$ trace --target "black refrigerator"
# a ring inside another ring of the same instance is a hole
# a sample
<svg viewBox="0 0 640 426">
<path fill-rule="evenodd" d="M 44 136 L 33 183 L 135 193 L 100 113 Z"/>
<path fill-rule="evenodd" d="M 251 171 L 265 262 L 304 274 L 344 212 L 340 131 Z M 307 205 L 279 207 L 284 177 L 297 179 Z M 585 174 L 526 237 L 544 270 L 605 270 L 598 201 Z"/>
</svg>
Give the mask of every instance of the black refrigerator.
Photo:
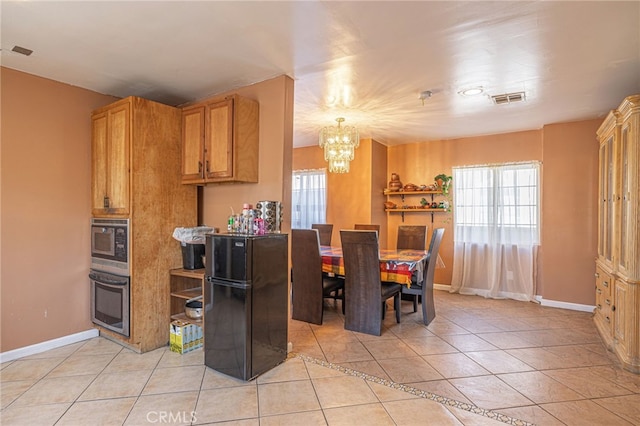
<svg viewBox="0 0 640 426">
<path fill-rule="evenodd" d="M 206 266 L 204 299 L 205 365 L 219 372 L 244 380 L 250 380 L 267 371 L 284 361 L 287 355 L 288 303 L 288 242 L 286 234 L 247 235 L 233 234 L 207 234 L 206 239 Z"/>
</svg>

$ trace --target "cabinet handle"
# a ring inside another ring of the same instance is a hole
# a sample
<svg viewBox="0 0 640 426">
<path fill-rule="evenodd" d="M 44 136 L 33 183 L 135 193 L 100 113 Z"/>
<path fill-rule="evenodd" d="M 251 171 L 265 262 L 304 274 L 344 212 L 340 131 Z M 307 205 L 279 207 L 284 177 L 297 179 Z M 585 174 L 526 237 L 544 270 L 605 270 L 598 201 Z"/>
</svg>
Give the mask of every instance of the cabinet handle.
<svg viewBox="0 0 640 426">
<path fill-rule="evenodd" d="M 198 173 L 201 174 L 202 172 L 202 163 L 200 160 L 198 163 Z"/>
<path fill-rule="evenodd" d="M 602 308 L 601 304 L 597 304 L 596 307 L 597 305 L 597 309 L 601 310 Z"/>
<path fill-rule="evenodd" d="M 610 318 L 607 316 L 605 316 L 605 320 L 610 323 Z"/>
<path fill-rule="evenodd" d="M 106 194 L 103 199 L 103 207 L 106 209 L 108 209 L 110 205 L 110 201 L 108 196 Z"/>
<path fill-rule="evenodd" d="M 602 292 L 598 287 L 596 290 L 597 294 L 601 294 Z"/>
<path fill-rule="evenodd" d="M 608 287 L 609 285 L 608 281 L 603 281 L 603 285 L 604 287 Z"/>
<path fill-rule="evenodd" d="M 206 163 L 206 173 L 208 174 L 210 170 L 209 164 L 209 160 L 206 160 L 205 165 Z"/>
<path fill-rule="evenodd" d="M 611 305 L 611 303 L 609 299 L 606 299 L 605 302 L 607 305 Z"/>
<path fill-rule="evenodd" d="M 595 278 L 599 278 L 599 273 L 597 272 L 593 275 L 595 275 Z"/>
<path fill-rule="evenodd" d="M 611 311 L 614 312 L 616 309 L 615 305 L 612 305 L 611 307 Z"/>
</svg>

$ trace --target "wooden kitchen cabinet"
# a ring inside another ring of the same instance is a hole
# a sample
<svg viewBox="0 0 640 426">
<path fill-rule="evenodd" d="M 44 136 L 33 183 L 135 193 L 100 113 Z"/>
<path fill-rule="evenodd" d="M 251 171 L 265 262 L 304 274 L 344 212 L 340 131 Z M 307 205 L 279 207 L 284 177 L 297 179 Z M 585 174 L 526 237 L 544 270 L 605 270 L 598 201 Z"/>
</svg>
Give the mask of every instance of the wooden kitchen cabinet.
<svg viewBox="0 0 640 426">
<path fill-rule="evenodd" d="M 92 113 L 92 215 L 125 215 L 129 213 L 129 161 L 131 110 L 131 102 L 126 101 L 110 107 Z"/>
<path fill-rule="evenodd" d="M 611 111 L 597 132 L 600 148 L 599 154 L 598 229 L 598 256 L 596 262 L 596 308 L 594 317 L 595 323 L 605 343 L 618 357 L 624 368 L 640 374 L 640 226 L 638 220 L 640 212 L 640 95 L 626 97 L 616 111 Z"/>
<path fill-rule="evenodd" d="M 213 98 L 182 108 L 182 182 L 186 184 L 197 184 L 239 182 L 258 182 L 259 136 L 259 106 L 257 101 L 231 94 L 223 99 Z"/>
<path fill-rule="evenodd" d="M 613 316 L 615 309 L 613 306 L 613 292 L 614 282 L 613 275 L 609 273 L 601 267 L 597 265 L 596 268 L 596 308 L 594 312 L 594 321 L 598 324 L 598 328 L 605 331 L 606 336 L 611 340 L 614 326 Z M 607 342 L 610 345 L 612 341 Z"/>
<path fill-rule="evenodd" d="M 91 116 L 93 128 L 92 177 L 92 211 L 94 217 L 118 217 L 129 218 L 130 332 L 129 338 L 98 326 L 101 335 L 113 339 L 138 352 L 144 352 L 168 345 L 169 336 L 170 296 L 170 282 L 168 270 L 181 267 L 183 263 L 180 243 L 172 237 L 175 227 L 193 227 L 197 225 L 197 188 L 181 184 L 181 109 L 136 97 L 128 97 L 94 111 Z M 103 204 L 105 195 L 109 200 L 109 206 Z"/>
</svg>

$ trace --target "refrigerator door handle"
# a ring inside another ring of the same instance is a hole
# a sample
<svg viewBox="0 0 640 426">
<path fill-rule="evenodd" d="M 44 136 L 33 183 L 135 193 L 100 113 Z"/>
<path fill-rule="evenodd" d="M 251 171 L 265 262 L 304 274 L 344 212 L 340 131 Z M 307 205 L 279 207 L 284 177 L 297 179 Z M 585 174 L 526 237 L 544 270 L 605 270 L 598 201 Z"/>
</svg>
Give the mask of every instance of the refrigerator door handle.
<svg viewBox="0 0 640 426">
<path fill-rule="evenodd" d="M 250 281 L 232 281 L 222 280 L 209 276 L 205 278 L 207 282 L 210 283 L 222 286 L 243 289 L 248 289 L 252 286 Z"/>
</svg>

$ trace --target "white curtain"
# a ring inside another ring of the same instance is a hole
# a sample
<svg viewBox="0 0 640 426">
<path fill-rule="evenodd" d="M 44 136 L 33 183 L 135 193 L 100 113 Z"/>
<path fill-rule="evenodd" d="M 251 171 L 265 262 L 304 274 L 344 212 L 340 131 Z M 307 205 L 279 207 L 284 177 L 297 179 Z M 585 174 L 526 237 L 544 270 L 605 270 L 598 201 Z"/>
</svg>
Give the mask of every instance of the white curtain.
<svg viewBox="0 0 640 426">
<path fill-rule="evenodd" d="M 508 298 L 528 301 L 534 298 L 537 263 L 537 254 L 540 243 L 539 184 L 540 166 L 538 162 L 453 168 L 454 201 L 454 260 L 451 292 L 480 295 L 493 298 Z"/>
<path fill-rule="evenodd" d="M 326 169 L 319 169 L 317 170 L 299 170 L 293 172 L 292 187 L 292 222 L 291 227 L 301 229 L 310 229 L 312 224 L 317 223 L 322 224 L 326 222 Z"/>
</svg>

